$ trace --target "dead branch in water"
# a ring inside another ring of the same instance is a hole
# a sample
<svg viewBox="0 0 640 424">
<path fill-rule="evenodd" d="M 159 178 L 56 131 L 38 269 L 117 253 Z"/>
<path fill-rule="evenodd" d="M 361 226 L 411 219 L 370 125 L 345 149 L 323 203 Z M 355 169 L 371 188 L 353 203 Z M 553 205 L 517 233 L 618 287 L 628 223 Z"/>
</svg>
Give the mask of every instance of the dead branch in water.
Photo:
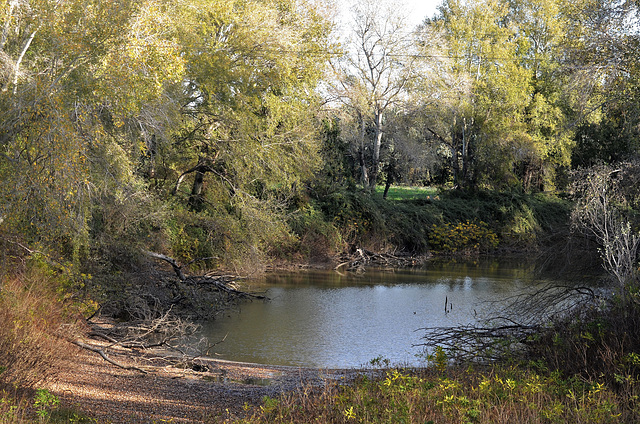
<svg viewBox="0 0 640 424">
<path fill-rule="evenodd" d="M 186 278 L 186 282 L 201 285 L 211 285 L 224 292 L 241 298 L 249 298 L 265 300 L 267 297 L 263 295 L 254 294 L 238 290 L 230 286 L 235 281 L 227 279 L 229 277 L 212 277 L 204 275 L 206 276 L 190 277 Z"/>
<path fill-rule="evenodd" d="M 522 354 L 542 334 L 554 325 L 566 324 L 599 307 L 602 299 L 594 290 L 588 287 L 574 287 L 550 284 L 536 288 L 527 293 L 492 302 L 485 304 L 493 310 L 486 318 L 475 324 L 469 324 L 450 327 L 430 327 L 417 330 L 424 332 L 423 341 L 416 345 L 424 348 L 427 354 L 437 347 L 442 348 L 450 359 L 461 362 L 490 362 L 503 359 L 513 354 Z"/>
<path fill-rule="evenodd" d="M 389 253 L 376 253 L 363 248 L 357 248 L 352 255 L 342 257 L 340 262 L 334 269 L 338 271 L 343 269 L 347 271 L 363 272 L 367 266 L 390 268 L 395 268 L 410 267 L 422 264 L 425 259 L 412 256 L 396 255 Z"/>
<path fill-rule="evenodd" d="M 183 266 L 178 263 L 175 259 L 159 253 L 148 251 L 144 253 L 153 258 L 162 260 L 170 264 L 179 280 L 188 284 L 208 285 L 215 287 L 221 291 L 242 298 L 267 299 L 265 296 L 244 292 L 229 286 L 235 283 L 232 277 L 226 276 L 222 276 L 216 277 L 207 275 L 193 276 L 187 276 L 183 271 Z M 196 259 L 188 263 L 194 263 L 200 259 Z"/>
</svg>

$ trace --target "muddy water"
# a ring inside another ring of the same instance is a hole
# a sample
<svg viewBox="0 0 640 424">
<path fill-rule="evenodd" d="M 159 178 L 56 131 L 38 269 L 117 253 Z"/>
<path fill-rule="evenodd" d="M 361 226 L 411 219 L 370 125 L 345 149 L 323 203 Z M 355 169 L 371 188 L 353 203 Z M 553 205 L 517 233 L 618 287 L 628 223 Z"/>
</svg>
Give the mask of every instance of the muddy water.
<svg viewBox="0 0 640 424">
<path fill-rule="evenodd" d="M 549 283 L 551 279 L 535 275 L 531 264 L 494 261 L 476 262 L 439 264 L 433 263 L 423 269 L 392 271 L 368 271 L 362 275 L 358 275 L 328 271 L 314 271 L 272 275 L 249 289 L 265 291 L 270 300 L 246 303 L 203 327 L 203 334 L 212 342 L 225 340 L 213 348 L 218 358 L 264 364 L 328 368 L 355 367 L 368 364 L 376 358 L 388 359 L 393 364 L 420 365 L 424 363 L 422 348 L 415 346 L 421 342 L 420 328 L 473 323 L 486 314 L 490 302 L 510 297 L 536 285 Z"/>
</svg>

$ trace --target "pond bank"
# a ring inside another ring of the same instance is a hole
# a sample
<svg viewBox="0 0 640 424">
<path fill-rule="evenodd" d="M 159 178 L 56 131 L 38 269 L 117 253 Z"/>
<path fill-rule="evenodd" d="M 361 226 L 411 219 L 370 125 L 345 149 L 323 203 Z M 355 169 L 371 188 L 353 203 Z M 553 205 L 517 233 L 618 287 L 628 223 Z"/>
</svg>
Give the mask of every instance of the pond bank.
<svg viewBox="0 0 640 424">
<path fill-rule="evenodd" d="M 191 368 L 175 367 L 175 358 L 170 358 L 160 351 L 146 353 L 110 348 L 110 357 L 126 365 L 134 365 L 147 371 L 147 374 L 116 367 L 106 362 L 96 354 L 82 350 L 64 366 L 57 378 L 45 387 L 61 399 L 62 406 L 78 410 L 92 418 L 98 423 L 124 423 L 147 424 L 162 422 L 183 423 L 199 423 L 233 421 L 246 415 L 267 396 L 272 397 L 311 384 L 320 385 L 329 380 L 348 381 L 359 373 L 354 370 L 322 370 L 296 367 L 268 366 L 211 359 L 203 359 L 195 361 L 206 371 L 195 371 Z M 100 342 L 92 339 L 91 343 L 97 346 L 105 346 Z"/>
</svg>

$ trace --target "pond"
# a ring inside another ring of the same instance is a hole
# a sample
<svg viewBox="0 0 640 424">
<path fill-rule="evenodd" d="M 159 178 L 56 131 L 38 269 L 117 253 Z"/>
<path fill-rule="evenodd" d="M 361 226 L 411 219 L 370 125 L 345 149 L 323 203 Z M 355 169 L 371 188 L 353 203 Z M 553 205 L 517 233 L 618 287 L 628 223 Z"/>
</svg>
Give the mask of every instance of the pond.
<svg viewBox="0 0 640 424">
<path fill-rule="evenodd" d="M 512 296 L 536 285 L 549 283 L 552 278 L 542 278 L 534 273 L 534 265 L 493 260 L 461 263 L 431 263 L 424 268 L 389 271 L 369 270 L 363 274 L 340 273 L 335 271 L 310 271 L 269 275 L 257 285 L 253 285 L 250 290 L 265 291 L 270 300 L 243 303 L 236 308 L 213 321 L 204 324 L 202 334 L 212 343 L 222 341 L 213 348 L 217 358 L 253 363 L 324 368 L 348 368 L 366 365 L 376 358 L 387 359 L 394 365 L 424 366 L 423 350 L 416 345 L 421 343 L 421 328 L 464 324 L 475 322 L 486 313 L 491 302 Z"/>
</svg>

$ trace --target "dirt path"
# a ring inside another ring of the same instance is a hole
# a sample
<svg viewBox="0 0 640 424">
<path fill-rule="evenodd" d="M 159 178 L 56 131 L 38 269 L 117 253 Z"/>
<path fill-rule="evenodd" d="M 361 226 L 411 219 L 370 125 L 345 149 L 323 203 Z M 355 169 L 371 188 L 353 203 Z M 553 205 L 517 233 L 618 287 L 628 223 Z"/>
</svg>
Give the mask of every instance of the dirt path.
<svg viewBox="0 0 640 424">
<path fill-rule="evenodd" d="M 97 354 L 83 350 L 65 368 L 56 381 L 49 384 L 48 389 L 59 397 L 63 405 L 74 407 L 96 419 L 98 423 L 199 423 L 232 421 L 245 415 L 252 406 L 258 405 L 264 396 L 274 397 L 283 392 L 292 390 L 307 384 L 322 384 L 327 379 L 344 379 L 354 375 L 355 371 L 319 370 L 274 366 L 265 367 L 259 365 L 216 360 L 198 360 L 199 370 L 170 366 L 168 361 L 161 358 L 160 353 L 132 355 L 128 352 L 110 349 L 109 354 L 111 358 L 128 365 L 135 365 L 150 372 L 145 374 L 132 370 L 126 370 L 107 363 Z"/>
</svg>

